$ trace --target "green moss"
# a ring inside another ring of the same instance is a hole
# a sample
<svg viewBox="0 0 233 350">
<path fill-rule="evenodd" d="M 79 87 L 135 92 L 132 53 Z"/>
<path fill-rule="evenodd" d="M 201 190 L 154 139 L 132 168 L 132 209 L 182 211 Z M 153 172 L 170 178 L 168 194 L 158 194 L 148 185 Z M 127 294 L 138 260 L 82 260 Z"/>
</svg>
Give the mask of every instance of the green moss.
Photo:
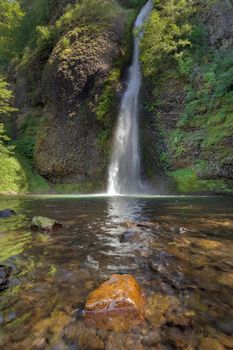
<svg viewBox="0 0 233 350">
<path fill-rule="evenodd" d="M 50 185 L 43 177 L 39 175 L 33 167 L 23 156 L 17 154 L 17 158 L 23 168 L 26 175 L 27 188 L 28 188 L 27 192 L 34 193 L 47 192 L 51 190 L 51 186 Z"/>
<path fill-rule="evenodd" d="M 108 128 L 112 126 L 112 119 L 111 117 L 112 111 L 116 104 L 116 92 L 119 87 L 120 81 L 121 73 L 120 69 L 114 68 L 109 74 L 109 75 L 104 84 L 103 90 L 101 95 L 99 98 L 96 110 L 96 116 L 97 120 L 101 122 L 102 125 L 106 128 Z"/>
<path fill-rule="evenodd" d="M 98 183 L 90 182 L 82 182 L 84 183 L 72 184 L 58 184 L 53 187 L 53 190 L 57 193 L 63 193 L 67 194 L 76 193 L 80 193 L 85 194 L 99 192 L 103 191 L 103 184 L 99 182 Z"/>
<path fill-rule="evenodd" d="M 203 180 L 199 178 L 194 170 L 190 168 L 183 168 L 185 169 L 181 169 L 174 171 L 172 171 L 167 173 L 168 175 L 175 183 L 177 191 L 181 193 L 200 192 L 208 191 L 213 192 L 233 192 L 233 188 L 229 187 L 227 183 L 222 180 Z"/>
<path fill-rule="evenodd" d="M 50 187 L 46 181 L 34 171 L 30 164 L 27 161 L 27 160 L 20 155 L 11 154 L 6 156 L 0 157 L 0 193 L 11 193 L 20 194 L 22 193 L 48 191 Z"/>
<path fill-rule="evenodd" d="M 37 110 L 29 112 L 26 116 L 23 117 L 23 121 L 20 126 L 19 130 L 19 134 L 17 140 L 13 143 L 15 147 L 16 151 L 24 157 L 32 164 L 34 155 L 34 150 L 36 141 L 37 133 L 39 129 L 41 118 L 41 110 Z"/>
<path fill-rule="evenodd" d="M 23 193 L 27 192 L 29 188 L 28 186 L 26 173 L 21 164 L 18 160 L 14 155 L 8 155 L 4 156 L 0 156 L 0 193 Z"/>
</svg>

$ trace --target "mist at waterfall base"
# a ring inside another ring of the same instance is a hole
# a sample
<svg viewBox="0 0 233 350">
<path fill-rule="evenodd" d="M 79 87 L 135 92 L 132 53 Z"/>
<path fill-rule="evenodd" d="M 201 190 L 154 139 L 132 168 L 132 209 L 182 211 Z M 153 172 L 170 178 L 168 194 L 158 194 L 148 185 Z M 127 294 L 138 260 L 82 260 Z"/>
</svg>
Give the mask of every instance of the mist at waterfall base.
<svg viewBox="0 0 233 350">
<path fill-rule="evenodd" d="M 141 10 L 134 24 L 134 29 L 139 29 L 139 33 L 135 36 L 134 43 L 134 49 L 132 63 L 129 69 L 129 73 L 127 87 L 122 99 L 114 137 L 112 154 L 108 176 L 108 189 L 107 191 L 109 195 L 136 194 L 149 192 L 149 188 L 142 182 L 141 175 L 140 149 L 139 142 L 138 118 L 139 106 L 139 94 L 142 80 L 142 76 L 140 66 L 140 54 L 139 47 L 140 39 L 143 34 L 140 28 L 148 17 L 153 5 L 151 0 L 149 0 Z"/>
</svg>

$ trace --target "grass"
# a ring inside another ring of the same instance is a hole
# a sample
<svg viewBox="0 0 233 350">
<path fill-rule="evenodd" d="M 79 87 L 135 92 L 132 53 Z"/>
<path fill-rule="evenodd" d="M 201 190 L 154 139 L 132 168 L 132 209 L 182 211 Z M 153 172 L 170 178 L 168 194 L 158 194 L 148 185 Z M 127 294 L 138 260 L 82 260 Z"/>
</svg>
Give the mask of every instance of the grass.
<svg viewBox="0 0 233 350">
<path fill-rule="evenodd" d="M 12 154 L 4 157 L 0 157 L 0 194 L 19 194 L 32 193 L 49 192 L 50 187 L 46 180 L 37 174 L 32 167 L 22 155 L 16 154 Z"/>
<path fill-rule="evenodd" d="M 177 191 L 181 193 L 200 192 L 210 191 L 211 192 L 228 192 L 233 193 L 233 188 L 229 187 L 227 183 L 222 180 L 205 180 L 199 179 L 195 171 L 191 168 L 183 168 L 185 169 L 181 169 L 174 171 L 168 172 L 169 177 L 175 182 L 176 187 Z"/>
</svg>

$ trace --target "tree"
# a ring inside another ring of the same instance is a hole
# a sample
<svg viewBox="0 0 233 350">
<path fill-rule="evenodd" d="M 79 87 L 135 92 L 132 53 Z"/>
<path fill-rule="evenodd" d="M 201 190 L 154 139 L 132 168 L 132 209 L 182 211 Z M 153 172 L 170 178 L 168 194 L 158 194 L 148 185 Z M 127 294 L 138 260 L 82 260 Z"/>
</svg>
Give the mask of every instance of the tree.
<svg viewBox="0 0 233 350">
<path fill-rule="evenodd" d="M 19 27 L 24 14 L 21 8 L 18 0 L 0 0 L 0 65 L 5 64 L 16 55 L 17 51 L 17 46 L 15 42 L 15 35 Z"/>
<path fill-rule="evenodd" d="M 153 10 L 149 19 L 144 26 L 144 34 L 141 43 L 141 58 L 144 74 L 148 76 L 156 72 L 159 64 L 165 57 L 172 56 L 181 52 L 183 48 L 190 44 L 188 38 L 188 34 L 190 34 L 192 28 L 187 19 L 193 11 L 192 5 L 191 7 L 192 0 L 178 0 L 180 1 L 172 0 L 161 1 L 155 0 L 155 9 Z"/>
<path fill-rule="evenodd" d="M 9 87 L 9 84 L 5 81 L 3 77 L 0 77 L 0 119 L 11 114 L 13 112 L 17 110 L 11 106 L 11 102 L 13 97 L 13 94 Z M 0 157 L 8 154 L 11 152 L 12 148 L 11 146 L 6 146 L 5 142 L 9 141 L 9 139 L 5 132 L 4 124 L 0 122 Z"/>
</svg>

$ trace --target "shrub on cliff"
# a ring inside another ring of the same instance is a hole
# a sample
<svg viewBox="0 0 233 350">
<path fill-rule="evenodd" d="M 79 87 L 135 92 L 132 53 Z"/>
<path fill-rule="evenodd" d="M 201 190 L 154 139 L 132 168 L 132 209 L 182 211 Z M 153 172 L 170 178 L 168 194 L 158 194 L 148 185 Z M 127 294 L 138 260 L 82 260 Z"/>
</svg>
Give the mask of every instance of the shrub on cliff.
<svg viewBox="0 0 233 350">
<path fill-rule="evenodd" d="M 178 1 L 171 0 L 167 1 L 155 1 L 155 7 L 144 27 L 144 34 L 141 43 L 141 59 L 144 75 L 149 76 L 155 75 L 162 61 L 177 54 L 180 55 L 186 46 L 190 45 L 190 41 L 188 40 L 188 36 L 192 29 L 191 24 L 187 21 L 193 10 L 190 6 L 190 0 L 186 0 Z"/>
</svg>

